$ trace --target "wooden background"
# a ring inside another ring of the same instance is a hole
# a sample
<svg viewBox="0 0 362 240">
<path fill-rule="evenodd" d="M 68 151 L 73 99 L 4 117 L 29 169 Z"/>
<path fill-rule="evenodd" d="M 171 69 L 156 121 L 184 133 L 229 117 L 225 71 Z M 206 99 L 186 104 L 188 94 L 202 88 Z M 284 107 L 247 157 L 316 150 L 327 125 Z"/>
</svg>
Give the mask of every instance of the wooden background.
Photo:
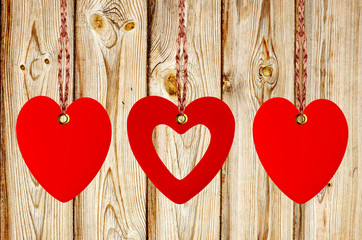
<svg viewBox="0 0 362 240">
<path fill-rule="evenodd" d="M 283 195 L 268 177 L 259 161 L 254 148 L 251 128 L 254 115 L 261 104 L 269 98 L 280 96 L 294 101 L 294 76 L 295 2 L 290 0 L 187 0 L 187 25 L 190 79 L 188 101 L 204 96 L 214 96 L 222 99 L 231 107 L 236 119 L 236 136 L 229 156 L 221 172 L 199 195 L 184 205 L 176 205 L 163 196 L 146 177 L 135 160 L 128 144 L 126 129 L 127 113 L 137 100 L 148 95 L 158 95 L 176 102 L 175 69 L 176 38 L 178 22 L 177 0 L 69 0 L 69 30 L 71 42 L 72 64 L 71 98 L 92 97 L 101 102 L 109 113 L 113 126 L 113 138 L 108 156 L 100 172 L 86 190 L 75 199 L 65 204 L 58 202 L 48 195 L 30 174 L 19 152 L 15 132 L 16 119 L 21 106 L 33 96 L 45 95 L 58 100 L 57 85 L 57 54 L 60 20 L 59 0 L 1 0 L 1 143 L 0 180 L 1 186 L 0 239 L 165 239 L 170 240 L 201 239 L 246 240 L 261 239 L 325 239 L 362 240 L 362 175 L 358 172 L 362 167 L 362 0 L 306 0 L 306 27 L 308 38 L 308 74 L 307 102 L 320 98 L 327 98 L 337 103 L 343 111 L 349 124 L 349 142 L 343 162 L 328 186 L 316 197 L 304 205 L 297 205 Z M 178 177 L 183 177 L 193 168 L 207 147 L 210 137 L 206 127 L 196 127 L 181 137 L 166 127 L 160 126 L 154 132 L 155 147 L 168 168 Z"/>
</svg>

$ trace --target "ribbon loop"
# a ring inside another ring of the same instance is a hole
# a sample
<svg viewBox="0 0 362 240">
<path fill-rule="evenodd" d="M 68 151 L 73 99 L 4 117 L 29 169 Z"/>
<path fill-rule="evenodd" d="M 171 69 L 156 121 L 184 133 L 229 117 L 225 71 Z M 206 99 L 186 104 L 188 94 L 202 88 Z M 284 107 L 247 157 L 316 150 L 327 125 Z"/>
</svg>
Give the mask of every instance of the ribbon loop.
<svg viewBox="0 0 362 240">
<path fill-rule="evenodd" d="M 177 87 L 178 105 L 179 110 L 181 115 L 184 115 L 184 110 L 186 106 L 186 96 L 188 77 L 187 69 L 188 63 L 187 42 L 185 22 L 185 0 L 179 0 L 179 18 L 178 37 L 176 41 L 177 45 L 176 62 L 176 83 Z M 182 45 L 183 57 L 183 61 L 184 59 L 183 66 L 183 89 L 181 83 L 181 47 Z"/>
<path fill-rule="evenodd" d="M 58 41 L 59 45 L 58 54 L 58 78 L 59 92 L 59 96 L 60 106 L 63 114 L 65 115 L 68 104 L 69 85 L 70 75 L 70 62 L 69 43 L 69 39 L 67 31 L 67 0 L 60 0 L 61 13 L 61 17 L 60 36 Z M 63 58 L 63 45 L 65 49 L 66 66 L 65 67 L 65 86 L 63 90 L 63 76 L 62 72 L 63 68 L 62 62 Z"/>
<path fill-rule="evenodd" d="M 303 115 L 304 110 L 306 106 L 306 93 L 307 71 L 307 41 L 305 31 L 305 19 L 304 15 L 305 7 L 305 0 L 298 0 L 298 14 L 297 27 L 295 47 L 295 81 L 296 101 L 296 105 L 301 115 Z M 300 76 L 300 71 L 302 71 L 302 76 Z"/>
</svg>

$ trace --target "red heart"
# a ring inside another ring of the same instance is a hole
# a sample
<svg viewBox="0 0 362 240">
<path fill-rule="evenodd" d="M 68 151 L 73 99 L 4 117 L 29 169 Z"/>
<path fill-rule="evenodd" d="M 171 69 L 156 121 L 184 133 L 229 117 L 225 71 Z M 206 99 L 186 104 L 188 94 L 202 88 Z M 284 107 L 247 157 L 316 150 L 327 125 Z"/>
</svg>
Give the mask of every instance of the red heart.
<svg viewBox="0 0 362 240">
<path fill-rule="evenodd" d="M 66 125 L 61 125 L 57 119 L 61 112 L 59 105 L 53 99 L 43 96 L 31 98 L 23 107 L 18 116 L 16 128 L 18 144 L 23 158 L 29 169 L 35 178 L 44 189 L 55 198 L 62 202 L 66 202 L 72 199 L 85 189 L 96 175 L 101 167 L 106 157 L 110 144 L 112 131 L 111 130 L 111 124 L 107 113 L 101 104 L 90 98 L 80 98 L 73 102 L 67 109 L 70 121 Z"/>
<path fill-rule="evenodd" d="M 315 100 L 306 107 L 304 113 L 307 117 L 307 122 L 300 126 L 295 119 L 299 112 L 291 102 L 283 98 L 273 98 L 264 103 L 258 111 L 255 117 L 253 127 L 253 135 L 256 150 L 262 164 L 269 176 L 284 194 L 297 203 L 302 204 L 308 201 L 321 191 L 331 179 L 337 170 L 343 158 L 346 149 L 348 137 L 348 129 L 347 122 L 342 112 L 338 106 L 331 101 L 323 99 Z"/>
<path fill-rule="evenodd" d="M 176 123 L 176 117 L 179 113 L 178 107 L 166 99 L 156 96 L 142 98 L 133 106 L 129 114 L 127 123 L 129 143 L 136 158 L 141 167 L 148 177 L 159 190 L 167 197 L 174 202 L 180 204 L 184 203 L 192 198 L 211 182 L 221 168 L 227 157 L 233 141 L 235 129 L 235 121 L 232 113 L 228 106 L 222 101 L 213 97 L 205 97 L 195 100 L 186 107 L 185 113 L 188 117 L 188 121 L 183 125 Z M 186 177 L 180 180 L 173 176 L 164 164 L 157 154 L 153 144 L 152 137 L 153 130 L 156 126 L 164 124 L 170 127 L 179 134 L 183 134 L 195 125 L 202 124 L 209 129 L 211 136 L 209 147 L 200 161 Z"/>
</svg>

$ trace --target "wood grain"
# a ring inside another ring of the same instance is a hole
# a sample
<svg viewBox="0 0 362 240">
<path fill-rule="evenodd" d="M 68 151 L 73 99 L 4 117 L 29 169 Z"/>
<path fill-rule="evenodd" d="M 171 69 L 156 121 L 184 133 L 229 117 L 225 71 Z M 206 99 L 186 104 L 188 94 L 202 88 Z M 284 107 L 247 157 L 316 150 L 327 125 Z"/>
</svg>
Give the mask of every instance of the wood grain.
<svg viewBox="0 0 362 240">
<path fill-rule="evenodd" d="M 234 113 L 236 121 L 236 134 L 229 158 L 223 169 L 222 179 L 222 239 L 293 239 L 293 204 L 274 184 L 267 175 L 259 161 L 255 151 L 252 134 L 252 123 L 257 110 L 261 104 L 270 98 L 280 96 L 293 100 L 293 88 L 294 24 L 294 5 L 287 1 L 260 0 L 252 2 L 227 0 L 224 3 L 223 16 L 223 99 L 231 108 Z M 270 70 L 265 72 L 265 66 Z"/>
<path fill-rule="evenodd" d="M 358 169 L 361 165 L 361 122 L 359 118 L 362 110 L 361 99 L 361 88 L 356 87 L 361 85 L 362 76 L 359 67 L 362 59 L 358 52 L 361 48 L 361 18 L 359 17 L 361 8 L 361 1 L 351 1 L 347 4 L 343 1 L 310 1 L 306 9 L 308 41 L 308 53 L 309 57 L 308 70 L 307 103 L 319 98 L 326 98 L 336 103 L 341 109 L 345 115 L 349 126 L 349 138 L 346 152 L 343 160 L 337 172 L 330 182 L 330 186 L 325 189 L 320 198 L 315 198 L 304 205 L 304 225 L 301 230 L 304 234 L 304 238 L 298 239 L 362 239 L 361 206 L 361 177 L 358 173 Z"/>
<path fill-rule="evenodd" d="M 2 214 L 1 235 L 1 239 L 73 239 L 73 212 L 72 201 L 66 204 L 60 203 L 49 195 L 38 183 L 33 177 L 26 166 L 19 151 L 16 139 L 15 127 L 17 116 L 23 104 L 32 97 L 40 95 L 46 95 L 58 101 L 57 68 L 57 58 L 60 17 L 59 1 L 25 1 L 19 0 L 17 1 L 2 1 L 2 52 L 1 56 L 2 66 L 1 82 L 2 88 L 2 153 L 1 166 L 2 184 L 1 199 Z M 72 39 L 73 20 L 70 16 L 68 23 L 70 27 L 70 38 Z M 69 8 L 68 15 L 73 16 L 72 8 Z M 73 5 L 74 1 L 69 1 L 69 5 Z M 71 83 L 70 92 L 74 89 Z"/>
<path fill-rule="evenodd" d="M 187 103 L 202 96 L 214 96 L 223 99 L 233 111 L 236 121 L 235 140 L 229 156 L 220 174 L 197 196 L 184 205 L 174 204 L 159 192 L 146 177 L 134 158 L 128 143 L 126 124 L 129 111 L 136 101 L 148 95 L 162 96 L 176 103 L 175 65 L 176 41 L 178 23 L 177 0 L 68 0 L 68 21 L 72 61 L 71 100 L 81 97 L 91 97 L 101 102 L 106 109 L 112 122 L 113 136 L 109 153 L 101 171 L 81 195 L 67 204 L 60 203 L 48 195 L 30 174 L 19 152 L 15 132 L 16 119 L 21 107 L 31 96 L 46 95 L 58 101 L 57 76 L 57 58 L 60 17 L 59 0 L 1 0 L 1 28 L 0 99 L 1 103 L 0 188 L 0 239 L 169 239 L 173 240 L 206 239 L 332 240 L 337 239 L 362 240 L 362 177 L 358 170 L 362 168 L 362 69 L 362 2 L 358 0 L 306 1 L 306 28 L 308 40 L 308 71 L 307 104 L 318 98 L 327 98 L 338 104 L 346 116 L 349 126 L 349 140 L 345 157 L 338 171 L 331 181 L 315 198 L 303 205 L 295 204 L 284 195 L 268 177 L 258 159 L 252 139 L 252 125 L 255 114 L 261 104 L 270 98 L 279 96 L 294 101 L 294 69 L 295 1 L 263 0 L 250 1 L 230 0 L 187 0 L 186 16 L 189 57 L 189 81 Z M 186 176 L 198 162 L 208 147 L 210 135 L 205 126 L 197 126 L 180 136 L 164 125 L 155 128 L 153 137 L 155 148 L 167 167 L 178 179 Z"/>
<path fill-rule="evenodd" d="M 178 205 L 171 202 L 163 195 L 149 182 L 148 223 L 149 239 L 218 239 L 220 226 L 220 174 L 198 195 L 184 205 Z M 188 66 L 189 82 L 187 93 L 187 103 L 197 98 L 205 96 L 211 96 L 220 97 L 221 47 L 220 27 L 221 23 L 221 6 L 220 1 L 205 1 L 189 0 L 186 7 L 186 29 L 188 41 L 189 67 Z M 158 1 L 151 1 L 151 10 L 149 15 L 150 29 L 149 67 L 150 71 L 149 91 L 150 95 L 162 96 L 177 104 L 177 100 L 175 80 L 175 65 L 176 43 L 178 24 L 178 1 Z M 160 126 L 154 133 L 154 142 L 160 157 L 171 172 L 179 178 L 186 176 L 198 162 L 208 146 L 210 136 L 205 127 L 196 126 L 181 137 L 165 126 Z"/>
<path fill-rule="evenodd" d="M 139 98 L 146 96 L 147 90 L 147 47 L 147 2 L 143 0 L 131 1 L 113 1 L 109 0 L 99 1 L 91 1 L 85 0 L 77 2 L 76 9 L 77 16 L 76 27 L 76 83 L 75 87 L 76 97 L 91 97 L 99 101 L 106 108 L 111 120 L 113 132 L 110 150 L 104 164 L 97 176 L 82 194 L 75 201 L 75 226 L 77 239 L 146 239 L 146 177 L 134 158 L 128 143 L 126 123 L 129 110 Z"/>
</svg>

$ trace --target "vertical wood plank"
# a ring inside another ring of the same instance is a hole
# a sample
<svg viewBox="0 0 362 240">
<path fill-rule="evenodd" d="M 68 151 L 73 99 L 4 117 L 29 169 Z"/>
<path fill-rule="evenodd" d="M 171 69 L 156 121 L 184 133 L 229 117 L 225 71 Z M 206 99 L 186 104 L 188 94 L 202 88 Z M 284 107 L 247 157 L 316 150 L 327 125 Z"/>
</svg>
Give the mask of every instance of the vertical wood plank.
<svg viewBox="0 0 362 240">
<path fill-rule="evenodd" d="M 22 0 L 10 1 L 3 0 L 2 5 L 2 15 L 1 22 L 2 30 L 1 47 L 2 51 L 1 58 L 2 115 L 1 178 L 1 219 L 1 234 L 1 239 L 73 239 L 72 201 L 65 204 L 59 202 L 51 197 L 38 183 L 30 173 L 23 160 L 17 144 L 15 128 L 17 116 L 24 103 L 31 98 L 40 95 L 46 95 L 58 101 L 57 68 L 57 59 L 60 18 L 60 6 L 59 1 L 51 0 L 44 0 L 26 1 Z M 69 26 L 70 39 L 73 39 L 73 1 L 69 0 L 68 13 L 70 17 L 68 22 Z M 73 92 L 73 82 L 70 82 L 70 92 Z"/>
<path fill-rule="evenodd" d="M 231 108 L 236 118 L 236 132 L 234 144 L 222 172 L 196 197 L 184 205 L 175 205 L 162 195 L 145 176 L 135 160 L 128 144 L 126 122 L 129 110 L 136 101 L 148 94 L 161 96 L 176 102 L 175 68 L 176 38 L 178 23 L 177 1 L 149 0 L 122 0 L 68 0 L 69 18 L 68 22 L 70 38 L 73 43 L 73 12 L 76 12 L 75 97 L 93 97 L 106 107 L 112 121 L 113 137 L 109 154 L 103 167 L 93 182 L 74 202 L 74 224 L 73 219 L 73 203 L 61 204 L 47 194 L 30 174 L 19 152 L 15 132 L 16 119 L 22 105 L 32 97 L 43 94 L 58 101 L 57 78 L 57 59 L 60 13 L 58 0 L 13 1 L 1 0 L 1 85 L 0 226 L 0 239 L 219 239 L 362 239 L 362 178 L 358 171 L 362 166 L 362 129 L 360 121 L 362 114 L 362 43 L 362 1 L 306 1 L 306 18 L 308 41 L 308 72 L 307 103 L 318 98 L 327 98 L 337 103 L 345 113 L 349 126 L 349 140 L 346 155 L 330 186 L 325 188 L 316 198 L 303 205 L 294 204 L 270 181 L 256 155 L 252 138 L 252 121 L 259 106 L 269 98 L 280 96 L 294 101 L 294 52 L 295 6 L 289 1 L 266 0 L 250 1 L 226 0 L 221 1 L 187 0 L 187 31 L 189 43 L 189 78 L 188 103 L 199 97 L 210 96 L 222 97 Z M 159 126 L 154 132 L 154 143 L 158 153 L 172 173 L 181 178 L 191 171 L 206 150 L 210 139 L 209 131 L 199 125 L 181 136 L 164 126 Z M 49 59 L 51 64 L 45 64 L 45 59 Z"/>
<path fill-rule="evenodd" d="M 358 239 L 362 239 L 362 174 L 358 174 L 358 170 L 361 171 L 362 167 L 362 150 L 354 152 L 353 159 L 355 156 L 358 160 L 358 165 L 357 170 L 352 170 L 357 172 L 358 181 L 357 186 L 357 190 L 356 210 L 355 214 L 356 218 L 353 225 L 354 230 L 353 231 L 354 236 Z M 358 94 L 354 96 L 357 100 L 356 99 L 357 104 L 357 134 L 355 142 L 357 143 L 357 146 L 362 146 L 362 125 L 359 119 L 362 119 L 362 108 L 358 106 L 362 106 L 362 68 L 358 67 L 358 80 L 357 85 L 359 86 L 354 86 L 354 88 L 358 89 Z M 358 23 L 358 28 L 357 32 L 358 38 L 358 52 L 357 56 L 358 61 L 356 66 L 360 66 L 362 62 L 362 18 L 359 14 Z M 360 14 L 362 7 L 362 2 L 359 0 L 359 6 L 356 6 Z M 354 148 L 353 146 L 352 150 L 355 151 Z"/>
<path fill-rule="evenodd" d="M 222 179 L 222 220 L 221 231 L 222 239 L 293 239 L 293 204 L 274 184 L 268 177 L 257 156 L 252 138 L 252 126 L 254 117 L 261 104 L 272 97 L 284 97 L 292 101 L 294 100 L 294 69 L 293 65 L 294 57 L 294 2 L 286 1 L 267 0 L 251 1 L 225 0 L 223 10 L 223 99 L 231 108 L 235 115 L 236 123 L 236 136 L 227 163 L 223 168 Z"/>
<path fill-rule="evenodd" d="M 304 205 L 304 225 L 302 229 L 306 238 L 299 239 L 349 239 L 353 240 L 362 239 L 361 206 L 361 176 L 357 173 L 362 164 L 361 149 L 361 137 L 362 131 L 360 118 L 362 109 L 361 98 L 361 86 L 362 76 L 360 71 L 362 42 L 361 31 L 361 19 L 360 12 L 362 8 L 361 1 L 356 0 L 347 2 L 339 0 L 337 1 L 308 1 L 306 8 L 306 13 L 308 40 L 308 70 L 307 103 L 319 98 L 326 98 L 336 103 L 343 111 L 349 125 L 349 138 L 346 152 L 343 160 L 337 172 L 330 182 L 330 186 L 325 188 L 317 197 Z M 333 121 L 333 115 L 330 120 Z"/>
<path fill-rule="evenodd" d="M 220 174 L 218 174 L 210 184 L 198 195 L 183 205 L 174 204 L 163 195 L 149 181 L 148 188 L 148 223 L 149 239 L 171 239 L 175 240 L 184 239 L 219 239 L 220 219 Z M 221 88 L 220 79 L 221 67 L 221 2 L 214 0 L 187 0 L 186 5 L 186 27 L 188 42 L 189 66 L 188 64 L 189 82 L 187 96 L 188 103 L 197 98 L 205 96 L 214 96 L 220 98 Z M 176 41 L 178 30 L 178 1 L 170 1 L 154 0 L 150 2 L 149 21 L 150 25 L 149 68 L 149 94 L 165 97 L 177 104 L 177 98 L 175 72 Z M 178 178 L 183 178 L 192 170 L 207 148 L 210 137 L 205 127 L 197 126 L 191 129 L 185 134 L 181 136 L 164 126 L 159 126 L 155 132 L 154 143 L 160 157 L 171 172 Z"/>
<path fill-rule="evenodd" d="M 8 212 L 8 198 L 6 176 L 6 167 L 5 142 L 5 123 L 4 116 L 5 118 L 4 97 L 4 85 L 2 79 L 4 79 L 5 73 L 5 61 L 1 61 L 0 60 L 0 239 L 8 239 L 8 223 L 9 219 Z M 1 2 L 0 17 L 0 37 L 0 55 L 1 60 L 5 58 L 4 51 L 5 53 L 6 45 L 7 41 L 5 40 L 9 30 L 9 25 L 10 18 L 5 11 L 8 11 L 8 4 Z"/>
<path fill-rule="evenodd" d="M 106 109 L 111 119 L 113 134 L 109 153 L 98 175 L 82 194 L 76 199 L 75 212 L 75 239 L 146 239 L 146 178 L 141 169 L 134 158 L 128 143 L 126 122 L 129 111 L 135 102 L 147 94 L 147 2 L 143 0 L 121 0 L 117 1 L 109 0 L 83 0 L 77 2 L 76 11 L 77 15 L 76 26 L 76 97 L 91 97 L 99 101 Z"/>
</svg>

